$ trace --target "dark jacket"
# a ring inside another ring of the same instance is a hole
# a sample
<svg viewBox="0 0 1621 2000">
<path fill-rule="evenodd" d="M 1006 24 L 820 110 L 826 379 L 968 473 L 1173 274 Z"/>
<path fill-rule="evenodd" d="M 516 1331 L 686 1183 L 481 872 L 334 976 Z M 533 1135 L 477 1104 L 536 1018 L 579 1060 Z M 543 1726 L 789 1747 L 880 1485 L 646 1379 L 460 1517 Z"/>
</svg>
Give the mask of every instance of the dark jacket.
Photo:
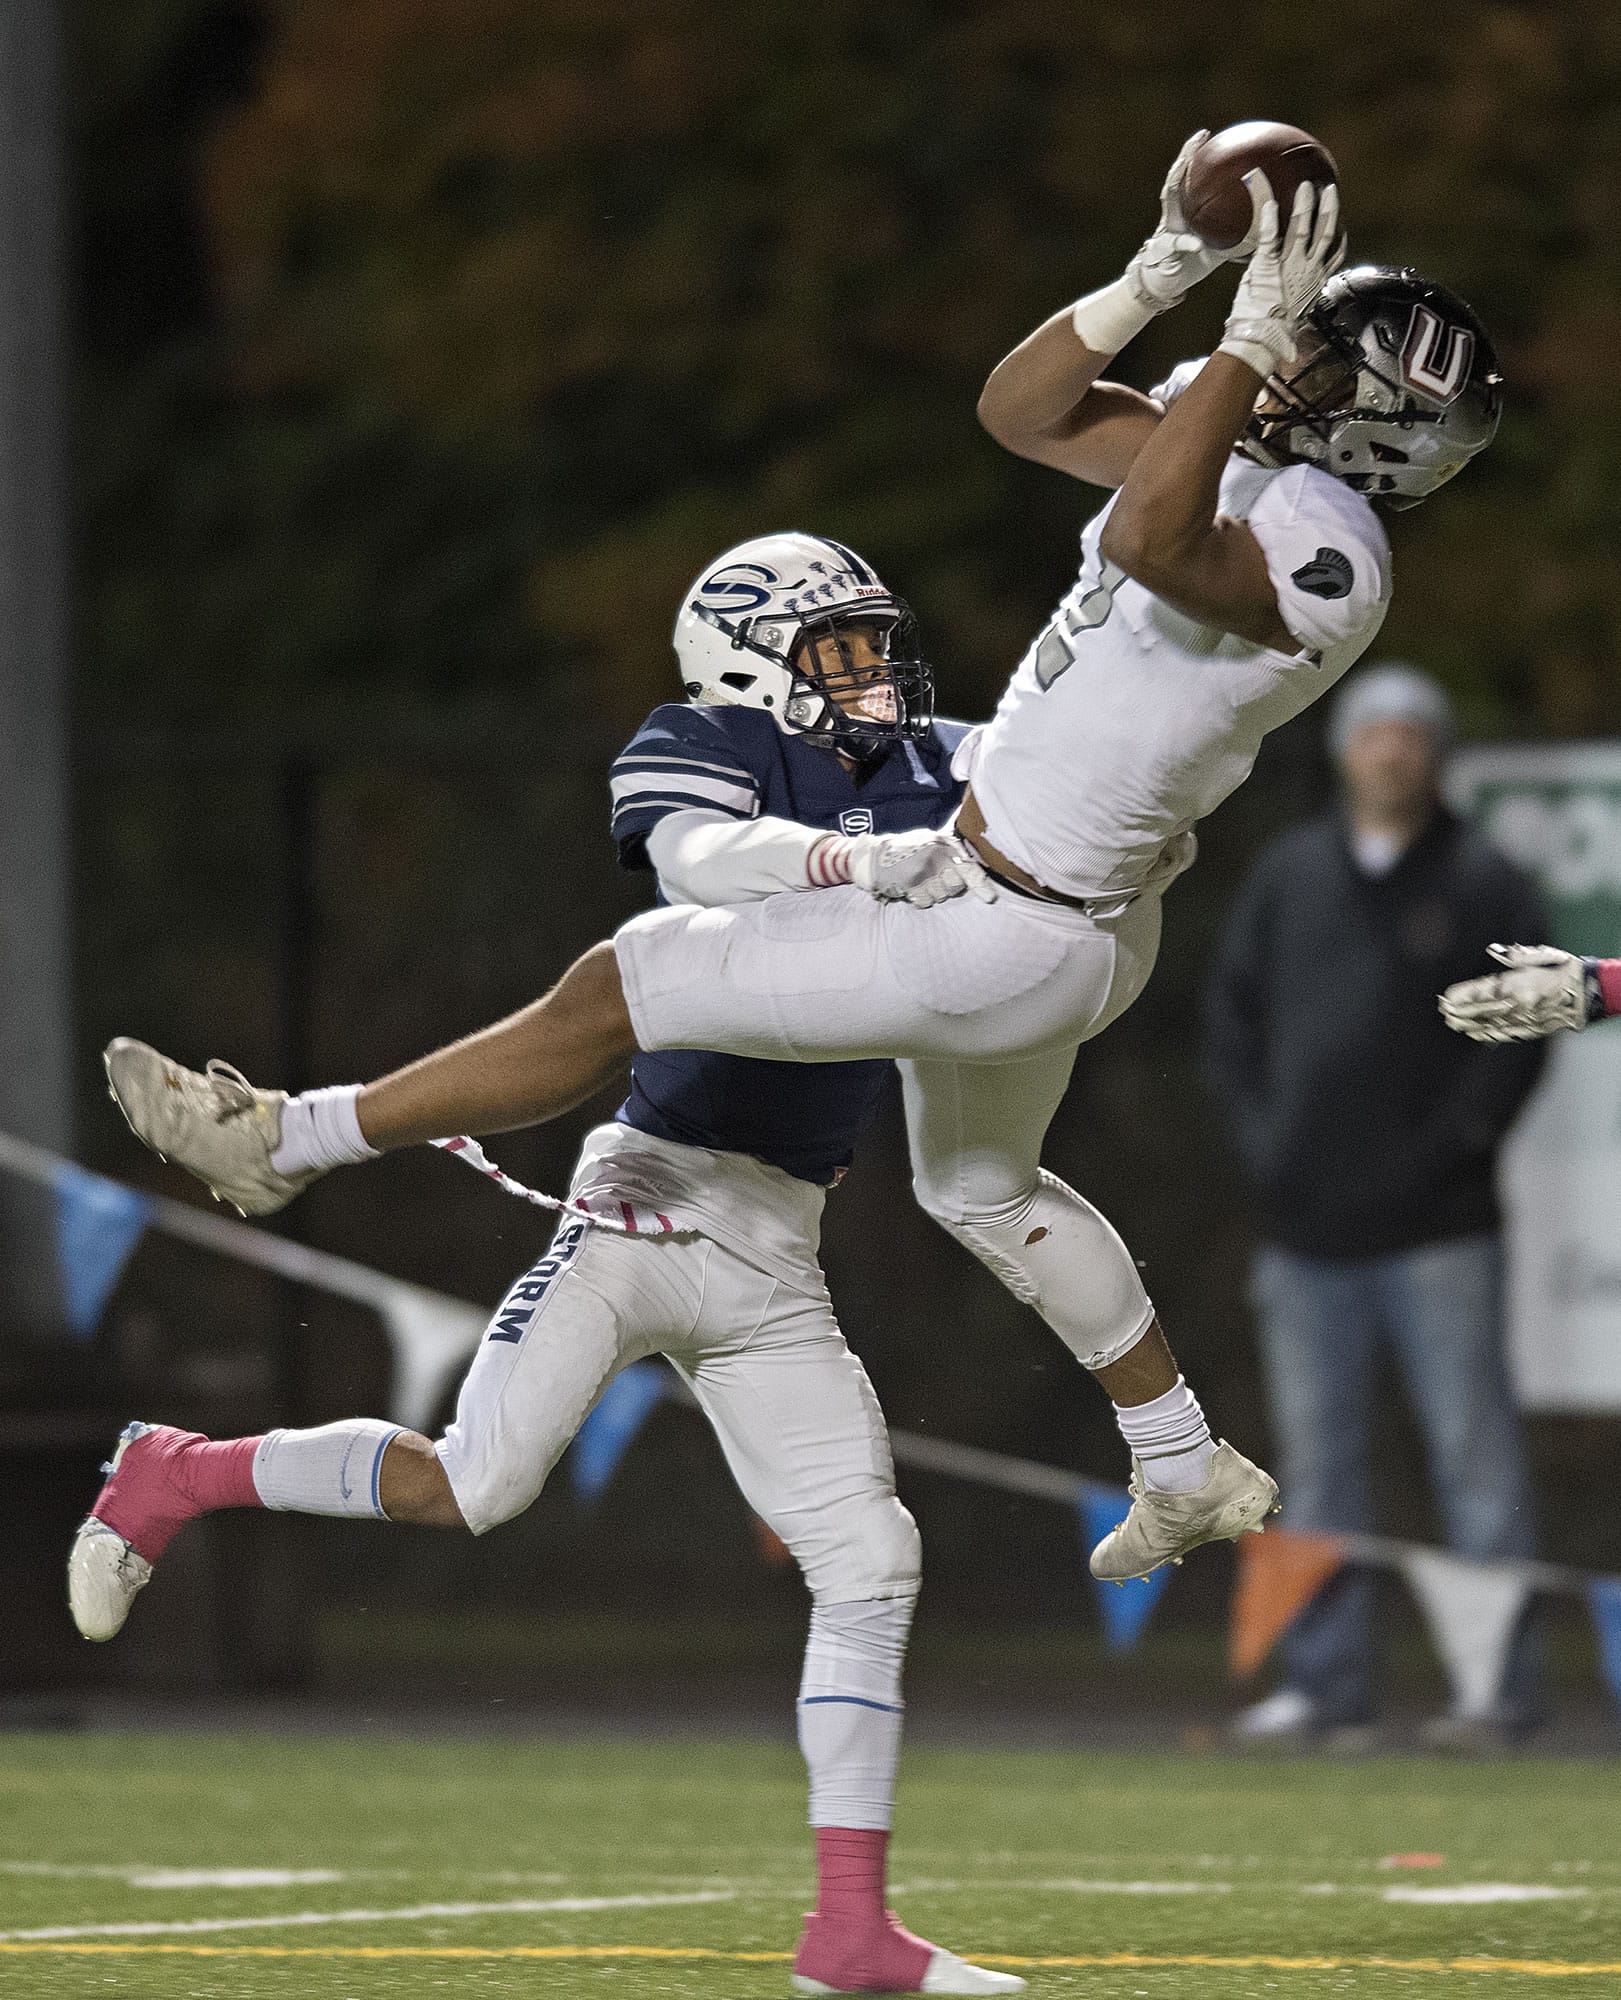
<svg viewBox="0 0 1621 2000">
<path fill-rule="evenodd" d="M 1494 940 L 1540 941 L 1547 921 L 1529 880 L 1461 820 L 1444 810 L 1384 877 L 1369 877 L 1354 863 L 1340 814 L 1324 815 L 1284 834 L 1254 864 L 1225 927 L 1205 1001 L 1205 1057 L 1208 1076 L 1228 1116 L 1233 1143 L 1256 1192 L 1267 1239 L 1300 1254 L 1331 1259 L 1386 1254 L 1497 1227 L 1495 1152 L 1540 1074 L 1543 1044 L 1481 1045 L 1445 1028 L 1436 1007 L 1444 986 L 1489 969 L 1485 947 Z"/>
</svg>

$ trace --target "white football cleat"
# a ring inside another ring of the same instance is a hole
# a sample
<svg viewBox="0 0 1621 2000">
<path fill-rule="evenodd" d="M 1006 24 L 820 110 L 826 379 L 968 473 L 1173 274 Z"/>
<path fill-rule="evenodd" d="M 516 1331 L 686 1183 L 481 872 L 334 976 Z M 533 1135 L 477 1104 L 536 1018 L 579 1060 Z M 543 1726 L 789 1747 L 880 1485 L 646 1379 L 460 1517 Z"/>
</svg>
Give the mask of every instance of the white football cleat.
<svg viewBox="0 0 1621 2000">
<path fill-rule="evenodd" d="M 1024 1991 L 1027 1983 L 1023 1978 L 974 1965 L 941 1948 L 937 1948 L 924 1977 L 921 1989 L 925 1994 L 952 1995 L 979 1995 Z"/>
<path fill-rule="evenodd" d="M 102 1643 L 114 1637 L 123 1626 L 136 1595 L 152 1577 L 152 1565 L 116 1530 L 92 1514 L 81 1523 L 70 1550 L 67 1569 L 70 1613 L 78 1630 L 88 1640 Z M 153 1427 L 139 1422 L 125 1426 L 111 1460 L 102 1469 L 109 1479 L 115 1473 L 130 1443 Z"/>
<path fill-rule="evenodd" d="M 217 1199 L 235 1206 L 242 1215 L 268 1214 L 282 1208 L 322 1173 L 318 1167 L 287 1175 L 273 1168 L 270 1158 L 279 1145 L 286 1092 L 256 1090 L 232 1067 L 213 1058 L 202 1073 L 192 1072 L 139 1041 L 120 1037 L 109 1044 L 103 1057 L 111 1094 L 137 1137 L 162 1157 L 180 1165 L 206 1183 Z"/>
<path fill-rule="evenodd" d="M 1025 1991 L 1027 1982 L 1018 1976 L 999 1972 L 968 1963 L 945 1949 L 936 1947 L 919 1986 L 913 1990 L 935 1995 L 985 1995 Z M 852 1989 L 831 1985 L 795 1972 L 790 1978 L 793 1991 L 803 1994 L 831 1994 L 853 1990 L 875 1992 L 887 1990 L 880 1988 Z"/>
<path fill-rule="evenodd" d="M 1168 1492 L 1146 1486 L 1139 1461 L 1134 1458 L 1130 1489 L 1133 1503 L 1126 1518 L 1094 1547 L 1088 1563 L 1092 1574 L 1101 1580 L 1124 1582 L 1140 1578 L 1167 1562 L 1179 1563 L 1190 1550 L 1217 1539 L 1235 1539 L 1244 1532 L 1260 1532 L 1266 1516 L 1278 1510 L 1277 1482 L 1223 1441 L 1216 1447 L 1206 1484 L 1192 1492 Z"/>
<path fill-rule="evenodd" d="M 82 1523 L 73 1542 L 68 1564 L 68 1592 L 70 1609 L 76 1627 L 85 1638 L 99 1643 L 112 1639 L 123 1626 L 136 1595 L 152 1577 L 152 1567 L 125 1539 L 104 1523 L 92 1517 Z"/>
</svg>

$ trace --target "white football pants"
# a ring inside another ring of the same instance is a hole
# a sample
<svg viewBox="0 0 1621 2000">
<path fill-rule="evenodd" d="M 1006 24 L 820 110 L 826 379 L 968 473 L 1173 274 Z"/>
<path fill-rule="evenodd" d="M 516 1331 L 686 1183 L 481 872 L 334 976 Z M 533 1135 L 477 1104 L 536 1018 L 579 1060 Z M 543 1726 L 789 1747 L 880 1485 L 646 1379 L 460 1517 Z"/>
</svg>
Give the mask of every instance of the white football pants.
<svg viewBox="0 0 1621 2000">
<path fill-rule="evenodd" d="M 667 1355 L 707 1415 L 744 1498 L 790 1549 L 818 1603 L 912 1597 L 917 1591 L 921 1559 L 916 1525 L 896 1496 L 887 1430 L 865 1370 L 843 1340 L 826 1289 L 794 1290 L 708 1238 L 691 1234 L 626 1237 L 565 1220 L 548 1251 L 498 1308 L 461 1388 L 454 1419 L 437 1449 L 461 1513 L 480 1534 L 526 1509 L 607 1385 L 623 1367 L 657 1352 Z"/>
<path fill-rule="evenodd" d="M 1004 892 L 990 906 L 967 896 L 924 910 L 841 889 L 778 896 L 726 908 L 657 910 L 632 920 L 615 935 L 616 956 L 639 1043 L 649 1049 L 698 1047 L 767 1058 L 820 1061 L 884 1055 L 901 1058 L 916 1194 L 922 1206 L 1053 1327 L 1085 1367 L 1103 1368 L 1137 1344 L 1154 1314 L 1126 1245 L 1096 1209 L 1038 1165 L 1045 1131 L 1067 1085 L 1077 1046 L 1116 1020 L 1147 983 L 1160 941 L 1160 898 L 1149 892 L 1109 920 Z"/>
<path fill-rule="evenodd" d="M 838 1328 L 816 1254 L 822 1192 L 752 1159 L 668 1144 L 611 1123 L 590 1134 L 572 1191 L 630 1215 L 640 1199 L 678 1226 L 674 1233 L 624 1236 L 564 1218 L 547 1252 L 498 1307 L 462 1386 L 454 1421 L 436 1448 L 465 1521 L 479 1533 L 525 1509 L 601 1394 L 621 1368 L 658 1351 L 668 1356 L 704 1409 L 744 1497 L 794 1554 L 814 1599 L 797 1714 L 799 1740 L 808 1767 L 812 1825 L 878 1829 L 890 1826 L 902 1722 L 901 1672 L 920 1571 L 919 1533 L 896 1495 L 887 1429 L 867 1375 Z M 709 1222 L 738 1248 L 684 1225 Z"/>
</svg>

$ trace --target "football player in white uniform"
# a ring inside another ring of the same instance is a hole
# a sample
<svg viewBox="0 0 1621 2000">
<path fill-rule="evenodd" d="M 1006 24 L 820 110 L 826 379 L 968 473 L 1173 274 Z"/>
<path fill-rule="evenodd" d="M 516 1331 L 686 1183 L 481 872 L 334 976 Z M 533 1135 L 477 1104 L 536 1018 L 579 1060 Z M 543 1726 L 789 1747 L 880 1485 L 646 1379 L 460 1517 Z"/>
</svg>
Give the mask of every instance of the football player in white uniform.
<svg viewBox="0 0 1621 2000">
<path fill-rule="evenodd" d="M 1009 446 L 1118 493 L 1083 532 L 1081 576 L 1020 664 L 992 721 L 958 752 L 969 783 L 956 830 L 1002 890 L 993 902 L 968 894 L 948 851 L 934 850 L 946 901 L 882 900 L 854 885 L 763 896 L 822 880 L 803 856 L 777 855 L 746 902 L 649 912 L 579 959 L 552 992 L 516 1015 L 371 1084 L 289 1097 L 223 1086 L 129 1040 L 108 1049 L 111 1086 L 137 1134 L 248 1212 L 277 1208 L 322 1171 L 459 1130 L 491 1132 L 554 1118 L 583 1100 L 636 1049 L 702 1048 L 796 1062 L 901 1057 L 917 1195 L 927 1210 L 1050 1323 L 1111 1396 L 1133 1457 L 1133 1510 L 1092 1554 L 1094 1574 L 1121 1580 L 1258 1525 L 1277 1500 L 1272 1479 L 1210 1434 L 1165 1342 L 1129 1254 L 1097 1210 L 1039 1168 L 1040 1144 L 1081 1042 L 1103 1030 L 1143 989 L 1158 949 L 1160 892 L 1193 857 L 1193 826 L 1246 777 L 1263 736 L 1327 690 L 1376 634 L 1390 593 L 1386 540 L 1372 501 L 1410 506 L 1453 475 L 1495 432 L 1499 381 L 1487 334 L 1461 299 L 1411 272 L 1366 268 L 1330 281 L 1342 257 L 1336 191 L 1302 188 L 1286 221 L 1256 174 L 1254 240 L 1220 347 L 1160 401 L 1099 379 L 1110 357 L 1222 261 L 1185 227 L 1175 196 L 1185 151 L 1166 178 L 1159 224 L 1121 278 L 1054 316 L 996 368 L 981 400 L 982 419 Z M 814 705 L 825 664 L 851 665 L 849 630 L 882 587 L 855 574 L 781 576 L 743 549 L 699 578 L 684 613 L 722 634 L 756 699 Z"/>
</svg>

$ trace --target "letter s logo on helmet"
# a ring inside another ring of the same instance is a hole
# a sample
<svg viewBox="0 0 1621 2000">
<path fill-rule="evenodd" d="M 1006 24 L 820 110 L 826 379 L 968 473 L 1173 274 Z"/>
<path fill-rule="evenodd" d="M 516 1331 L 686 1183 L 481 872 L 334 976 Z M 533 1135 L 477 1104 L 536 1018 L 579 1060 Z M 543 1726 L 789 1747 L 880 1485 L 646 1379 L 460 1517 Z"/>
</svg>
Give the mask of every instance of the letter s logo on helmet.
<svg viewBox="0 0 1621 2000">
<path fill-rule="evenodd" d="M 684 597 L 672 637 L 686 694 L 696 703 L 766 709 L 783 732 L 862 758 L 896 738 L 925 736 L 933 716 L 932 669 L 917 656 L 916 622 L 904 601 L 891 593 L 853 550 L 826 538 L 790 531 L 751 539 L 723 553 L 703 571 Z M 850 629 L 867 628 L 859 659 Z"/>
<path fill-rule="evenodd" d="M 761 610 L 771 602 L 772 589 L 780 580 L 776 572 L 757 563 L 738 563 L 721 568 L 702 581 L 695 595 L 706 609 L 739 615 Z"/>
</svg>

